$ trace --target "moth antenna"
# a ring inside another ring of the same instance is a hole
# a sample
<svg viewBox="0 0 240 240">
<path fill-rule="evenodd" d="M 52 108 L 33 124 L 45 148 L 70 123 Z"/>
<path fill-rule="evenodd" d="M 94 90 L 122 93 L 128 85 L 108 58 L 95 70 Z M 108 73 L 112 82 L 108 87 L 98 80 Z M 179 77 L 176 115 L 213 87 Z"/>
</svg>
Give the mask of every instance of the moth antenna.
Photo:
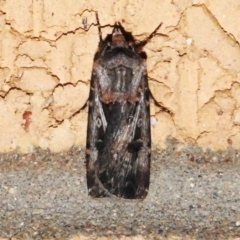
<svg viewBox="0 0 240 240">
<path fill-rule="evenodd" d="M 143 41 L 147 43 L 148 42 L 152 39 L 150 38 L 153 38 L 156 34 L 158 30 L 162 25 L 164 23 L 161 22 L 156 28 L 156 29 Z"/>
<path fill-rule="evenodd" d="M 101 27 L 99 19 L 98 12 L 95 12 L 97 24 L 98 25 L 99 39 L 100 43 L 102 43 L 103 42 L 102 35 Z"/>
<path fill-rule="evenodd" d="M 142 51 L 142 48 L 154 37 L 159 29 L 162 25 L 163 23 L 161 22 L 151 34 L 144 40 L 137 44 L 136 45 L 137 50 L 138 48 L 138 52 Z"/>
</svg>

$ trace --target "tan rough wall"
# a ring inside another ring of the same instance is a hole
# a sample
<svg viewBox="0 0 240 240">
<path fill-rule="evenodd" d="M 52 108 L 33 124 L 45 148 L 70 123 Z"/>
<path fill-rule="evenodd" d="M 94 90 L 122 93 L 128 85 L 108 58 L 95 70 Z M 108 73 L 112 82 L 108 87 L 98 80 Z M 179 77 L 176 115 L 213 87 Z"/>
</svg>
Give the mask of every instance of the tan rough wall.
<svg viewBox="0 0 240 240">
<path fill-rule="evenodd" d="M 156 100 L 163 106 L 170 110 L 173 114 L 163 111 L 153 104 L 151 105 L 152 123 L 152 136 L 153 144 L 163 148 L 166 136 L 172 136 L 184 143 L 192 143 L 216 149 L 225 149 L 230 145 L 235 148 L 240 148 L 240 49 L 239 45 L 240 35 L 240 2 L 232 0 L 221 1 L 217 0 L 162 0 L 137 0 L 106 1 L 46 0 L 0 0 L 0 134 L 0 152 L 13 150 L 18 148 L 23 152 L 31 151 L 34 146 L 49 148 L 53 151 L 60 151 L 75 145 L 85 145 L 86 133 L 87 109 L 80 110 L 85 104 L 88 98 L 89 86 L 94 53 L 96 52 L 98 43 L 98 31 L 94 11 L 98 11 L 101 25 L 113 24 L 118 21 L 140 41 L 152 32 L 159 23 L 164 22 L 159 32 L 167 36 L 157 35 L 144 47 L 148 57 L 147 61 L 150 87 Z M 104 36 L 112 30 L 109 26 L 103 29 Z M 88 31 L 84 30 L 83 19 L 87 19 Z"/>
</svg>

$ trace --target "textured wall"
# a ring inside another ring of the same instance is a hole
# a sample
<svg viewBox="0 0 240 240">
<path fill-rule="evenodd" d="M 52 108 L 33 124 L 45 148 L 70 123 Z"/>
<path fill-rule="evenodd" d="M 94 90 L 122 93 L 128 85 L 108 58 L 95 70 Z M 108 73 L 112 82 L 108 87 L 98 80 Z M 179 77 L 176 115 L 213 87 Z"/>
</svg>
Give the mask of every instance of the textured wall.
<svg viewBox="0 0 240 240">
<path fill-rule="evenodd" d="M 1 135 L 0 142 L 0 151 L 9 151 L 19 147 L 24 152 L 31 151 L 34 146 L 49 148 L 53 151 L 60 151 L 68 148 L 73 145 L 85 145 L 86 133 L 87 109 L 79 110 L 85 105 L 88 98 L 89 86 L 93 57 L 98 45 L 98 30 L 95 24 L 96 20 L 94 11 L 98 11 L 101 25 L 114 24 L 115 21 L 120 21 L 127 31 L 131 31 L 137 40 L 142 40 L 151 33 L 160 22 L 164 22 L 159 32 L 166 35 L 157 35 L 144 47 L 147 54 L 148 71 L 150 87 L 155 98 L 160 104 L 172 112 L 172 115 L 151 103 L 153 144 L 163 148 L 166 136 L 171 136 L 184 143 L 192 143 L 216 149 L 225 149 L 230 145 L 236 148 L 240 148 L 240 49 L 239 45 L 240 35 L 240 2 L 231 0 L 220 1 L 216 0 L 173 0 L 131 1 L 111 1 L 106 4 L 104 1 L 48 0 L 1 0 L 0 5 L 0 128 Z M 102 29 L 104 36 L 112 31 L 110 27 L 106 27 Z"/>
</svg>

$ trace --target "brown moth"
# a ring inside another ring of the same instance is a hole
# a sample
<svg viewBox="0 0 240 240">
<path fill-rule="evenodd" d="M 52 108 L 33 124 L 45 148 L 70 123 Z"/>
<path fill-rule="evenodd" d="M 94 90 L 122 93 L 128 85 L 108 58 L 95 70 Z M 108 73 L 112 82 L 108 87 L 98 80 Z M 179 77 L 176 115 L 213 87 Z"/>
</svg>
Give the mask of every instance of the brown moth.
<svg viewBox="0 0 240 240">
<path fill-rule="evenodd" d="M 93 198 L 114 196 L 130 199 L 142 199 L 146 197 L 149 188 L 150 174 L 150 152 L 151 144 L 150 121 L 149 96 L 148 78 L 146 67 L 146 55 L 142 50 L 143 46 L 155 35 L 161 24 L 156 29 L 145 41 L 137 43 L 134 39 L 131 34 L 125 31 L 121 24 L 116 23 L 113 28 L 113 32 L 102 41 L 100 32 L 100 41 L 98 50 L 95 56 L 92 73 L 89 102 L 86 161 L 87 169 L 87 182 L 89 193 Z"/>
</svg>

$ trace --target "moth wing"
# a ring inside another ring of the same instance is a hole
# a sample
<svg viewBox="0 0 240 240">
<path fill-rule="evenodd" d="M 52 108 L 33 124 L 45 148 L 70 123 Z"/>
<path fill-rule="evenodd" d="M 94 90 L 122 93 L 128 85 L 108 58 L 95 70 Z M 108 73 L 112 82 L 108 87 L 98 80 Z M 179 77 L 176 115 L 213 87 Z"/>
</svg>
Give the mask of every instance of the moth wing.
<svg viewBox="0 0 240 240">
<path fill-rule="evenodd" d="M 142 92 L 139 101 L 131 103 L 127 102 L 115 103 L 111 111 L 111 116 L 108 120 L 108 124 L 106 129 L 103 149 L 99 151 L 98 159 L 99 163 L 99 168 L 98 177 L 106 189 L 111 193 L 120 197 L 133 199 L 138 198 L 144 198 L 147 194 L 149 185 L 150 169 L 150 145 L 151 141 L 150 136 L 150 122 L 149 95 L 147 81 L 147 76 L 142 76 Z M 105 115 L 109 114 L 105 110 Z M 103 109 L 107 109 L 106 105 Z"/>
<path fill-rule="evenodd" d="M 89 194 L 93 197 L 105 197 L 110 195 L 108 191 L 106 190 L 97 176 L 98 163 L 97 158 L 98 160 L 98 149 L 97 145 L 101 143 L 99 141 L 104 134 L 106 129 L 107 124 L 105 116 L 103 112 L 103 108 L 99 96 L 99 94 L 94 87 L 96 80 L 93 74 L 91 81 L 91 86 L 89 100 L 88 124 L 87 129 L 86 159 L 87 177 L 87 185 Z"/>
</svg>

